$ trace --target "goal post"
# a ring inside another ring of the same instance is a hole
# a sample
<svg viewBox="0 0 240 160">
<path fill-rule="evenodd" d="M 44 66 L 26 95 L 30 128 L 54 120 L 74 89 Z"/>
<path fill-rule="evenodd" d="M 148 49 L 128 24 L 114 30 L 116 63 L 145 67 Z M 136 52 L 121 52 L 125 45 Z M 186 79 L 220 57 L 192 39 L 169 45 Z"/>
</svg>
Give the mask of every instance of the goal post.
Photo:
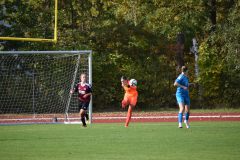
<svg viewBox="0 0 240 160">
<path fill-rule="evenodd" d="M 87 83 L 92 84 L 92 50 L 84 50 L 82 51 L 0 51 L 0 123 L 40 123 L 63 122 L 67 120 L 67 122 L 80 122 L 78 107 L 78 94 L 70 94 L 70 91 L 75 84 L 79 82 L 79 77 L 81 73 L 85 73 L 87 76 Z M 89 107 L 89 123 L 92 123 L 92 97 Z"/>
</svg>

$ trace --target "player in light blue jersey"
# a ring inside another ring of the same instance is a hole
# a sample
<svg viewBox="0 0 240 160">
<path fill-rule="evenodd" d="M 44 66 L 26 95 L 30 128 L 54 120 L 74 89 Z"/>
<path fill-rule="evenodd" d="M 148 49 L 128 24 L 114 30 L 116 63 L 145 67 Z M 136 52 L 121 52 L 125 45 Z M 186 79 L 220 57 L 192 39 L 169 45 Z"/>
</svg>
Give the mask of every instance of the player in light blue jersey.
<svg viewBox="0 0 240 160">
<path fill-rule="evenodd" d="M 186 124 L 186 128 L 190 128 L 189 122 L 190 108 L 189 88 L 189 80 L 187 76 L 188 68 L 186 66 L 182 66 L 181 70 L 182 72 L 175 81 L 173 85 L 177 87 L 176 96 L 176 97 L 179 107 L 179 112 L 178 116 L 179 128 L 182 128 L 183 113 L 185 110 L 185 118 L 184 123 Z"/>
</svg>

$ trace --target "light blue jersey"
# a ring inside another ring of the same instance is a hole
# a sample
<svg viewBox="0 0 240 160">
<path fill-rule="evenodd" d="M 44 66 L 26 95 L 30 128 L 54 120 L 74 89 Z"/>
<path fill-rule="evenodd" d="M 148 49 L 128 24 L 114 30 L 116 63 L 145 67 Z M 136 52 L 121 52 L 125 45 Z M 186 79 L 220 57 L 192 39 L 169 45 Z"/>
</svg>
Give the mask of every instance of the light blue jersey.
<svg viewBox="0 0 240 160">
<path fill-rule="evenodd" d="M 176 94 L 176 98 L 179 104 L 180 103 L 184 103 L 186 105 L 190 105 L 190 102 L 189 93 L 188 89 L 186 90 L 178 86 L 177 89 Z M 180 74 L 176 80 L 174 81 L 177 82 L 179 84 L 188 88 L 189 87 L 189 80 L 187 76 L 183 74 Z"/>
<path fill-rule="evenodd" d="M 188 88 L 189 86 L 189 80 L 187 76 L 183 74 L 180 74 L 176 80 L 174 81 L 177 82 L 179 84 Z M 182 88 L 178 86 L 177 89 L 176 94 L 181 94 L 188 95 L 189 93 L 188 89 L 186 90 L 185 90 Z"/>
</svg>

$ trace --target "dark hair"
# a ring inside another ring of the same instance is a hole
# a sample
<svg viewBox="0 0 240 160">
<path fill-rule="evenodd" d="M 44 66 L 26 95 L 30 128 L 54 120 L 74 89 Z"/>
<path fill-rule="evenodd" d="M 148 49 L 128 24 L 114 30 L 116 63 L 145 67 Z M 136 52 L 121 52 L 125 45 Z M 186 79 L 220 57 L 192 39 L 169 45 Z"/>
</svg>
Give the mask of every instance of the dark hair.
<svg viewBox="0 0 240 160">
<path fill-rule="evenodd" d="M 127 80 L 127 77 L 126 76 L 122 76 L 121 79 L 122 80 Z"/>
<path fill-rule="evenodd" d="M 182 66 L 181 69 L 182 72 L 187 72 L 188 70 L 189 69 L 185 66 Z"/>
</svg>

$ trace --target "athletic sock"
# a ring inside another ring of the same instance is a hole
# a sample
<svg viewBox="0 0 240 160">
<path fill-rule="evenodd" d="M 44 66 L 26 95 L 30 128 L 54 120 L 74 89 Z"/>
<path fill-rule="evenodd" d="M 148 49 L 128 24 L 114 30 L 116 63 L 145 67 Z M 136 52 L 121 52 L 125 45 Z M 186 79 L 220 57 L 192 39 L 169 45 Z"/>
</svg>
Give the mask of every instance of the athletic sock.
<svg viewBox="0 0 240 160">
<path fill-rule="evenodd" d="M 83 118 L 85 117 L 81 118 L 82 124 L 84 126 L 86 126 L 85 118 Z"/>
<path fill-rule="evenodd" d="M 182 123 L 183 115 L 183 113 L 179 113 L 178 116 L 178 122 L 181 123 Z"/>
<path fill-rule="evenodd" d="M 85 113 L 86 120 L 88 121 L 89 120 L 89 116 L 88 113 Z"/>
<path fill-rule="evenodd" d="M 132 113 L 132 109 L 133 108 L 129 107 L 127 115 L 127 117 L 125 125 L 127 127 L 128 126 L 131 119 Z"/>
<path fill-rule="evenodd" d="M 185 115 L 185 120 L 188 121 L 189 119 L 189 114 L 190 116 L 189 112 L 186 112 Z"/>
</svg>

